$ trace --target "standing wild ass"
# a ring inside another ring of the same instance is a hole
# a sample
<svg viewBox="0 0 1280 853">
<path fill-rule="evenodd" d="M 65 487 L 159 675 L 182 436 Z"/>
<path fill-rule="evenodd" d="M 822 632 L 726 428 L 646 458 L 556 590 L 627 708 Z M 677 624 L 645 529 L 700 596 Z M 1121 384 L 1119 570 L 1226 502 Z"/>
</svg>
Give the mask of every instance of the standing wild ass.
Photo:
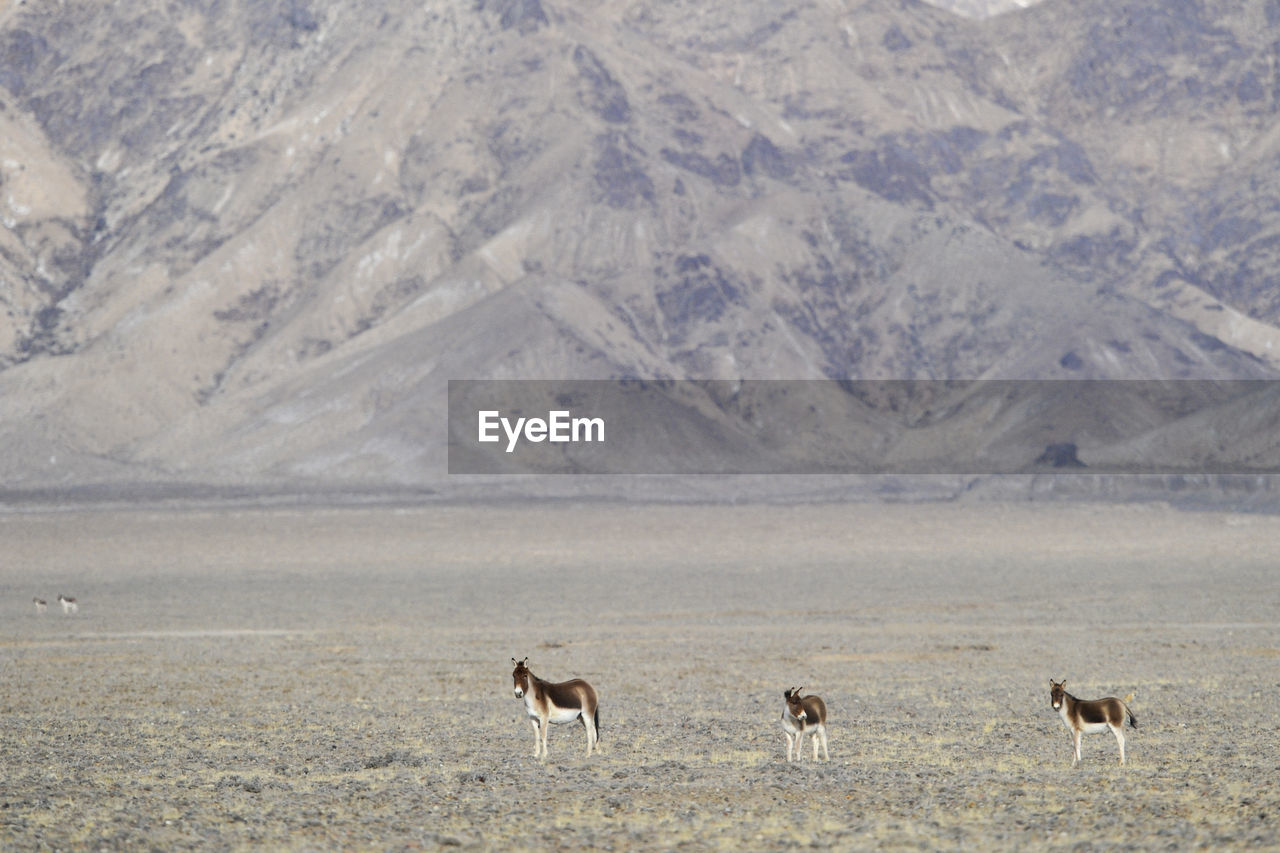
<svg viewBox="0 0 1280 853">
<path fill-rule="evenodd" d="M 586 755 L 590 756 L 598 741 L 599 735 L 598 702 L 596 692 L 586 681 L 579 679 L 558 683 L 549 682 L 537 677 L 527 668 L 527 657 L 519 661 L 512 657 L 514 665 L 513 676 L 515 697 L 523 699 L 535 733 L 535 758 L 547 756 L 547 737 L 549 724 L 562 724 L 580 720 L 586 731 Z"/>
<path fill-rule="evenodd" d="M 813 735 L 814 762 L 818 760 L 819 741 L 820 741 L 824 760 L 829 760 L 825 723 L 827 715 L 825 703 L 820 697 L 812 695 L 800 698 L 801 687 L 784 691 L 785 703 L 782 718 L 784 732 L 787 738 L 787 761 L 792 762 L 793 748 L 797 760 L 802 759 L 801 748 L 804 735 L 811 731 Z"/>
<path fill-rule="evenodd" d="M 1123 726 L 1126 718 L 1133 729 L 1137 727 L 1136 718 L 1123 700 L 1111 697 L 1095 700 L 1080 700 L 1065 691 L 1066 679 L 1056 683 L 1050 678 L 1052 708 L 1057 710 L 1072 736 L 1074 747 L 1073 767 L 1081 761 L 1081 736 L 1086 733 L 1098 733 L 1110 729 L 1118 741 L 1121 764 L 1125 764 L 1125 741 Z"/>
</svg>

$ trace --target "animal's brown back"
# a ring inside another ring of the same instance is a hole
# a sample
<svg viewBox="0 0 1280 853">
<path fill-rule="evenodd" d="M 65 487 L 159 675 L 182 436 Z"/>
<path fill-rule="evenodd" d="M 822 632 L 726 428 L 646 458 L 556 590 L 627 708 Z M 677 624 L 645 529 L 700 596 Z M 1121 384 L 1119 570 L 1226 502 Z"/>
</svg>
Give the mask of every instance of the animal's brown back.
<svg viewBox="0 0 1280 853">
<path fill-rule="evenodd" d="M 545 682 L 540 683 L 546 697 L 557 707 L 581 707 L 589 714 L 593 712 L 597 701 L 595 691 L 585 680 L 579 679 L 557 683 Z"/>
<path fill-rule="evenodd" d="M 1125 707 L 1117 698 L 1110 697 L 1097 700 L 1077 700 L 1076 709 L 1082 723 L 1091 724 L 1107 723 L 1118 724 L 1123 723 L 1125 716 Z"/>
<path fill-rule="evenodd" d="M 807 716 L 806 724 L 810 726 L 825 724 L 827 712 L 825 704 L 820 697 L 811 695 L 802 698 L 802 704 Z"/>
</svg>

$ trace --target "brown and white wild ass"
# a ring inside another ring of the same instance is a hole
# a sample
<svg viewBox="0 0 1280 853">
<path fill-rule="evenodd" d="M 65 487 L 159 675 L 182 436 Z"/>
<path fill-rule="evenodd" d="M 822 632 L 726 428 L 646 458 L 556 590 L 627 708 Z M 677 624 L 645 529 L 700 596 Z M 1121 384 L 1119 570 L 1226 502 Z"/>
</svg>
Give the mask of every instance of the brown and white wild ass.
<svg viewBox="0 0 1280 853">
<path fill-rule="evenodd" d="M 793 748 L 797 760 L 802 760 L 801 747 L 805 733 L 812 733 L 814 761 L 818 761 L 818 749 L 820 740 L 824 760 L 829 760 L 825 723 L 827 715 L 825 704 L 820 697 L 812 695 L 800 698 L 801 687 L 784 691 L 785 703 L 782 718 L 784 730 L 787 740 L 787 761 L 792 762 Z"/>
<path fill-rule="evenodd" d="M 512 657 L 514 665 L 513 676 L 515 697 L 523 699 L 535 733 L 535 758 L 547 756 L 547 737 L 549 724 L 562 724 L 580 720 L 586 731 L 586 755 L 590 756 L 599 739 L 599 723 L 598 702 L 595 690 L 584 680 L 578 679 L 557 683 L 549 682 L 537 677 L 528 669 L 527 657 L 519 661 Z"/>
<path fill-rule="evenodd" d="M 1057 710 L 1072 736 L 1074 747 L 1073 767 L 1081 760 L 1081 736 L 1086 733 L 1099 733 L 1109 729 L 1115 736 L 1118 742 L 1121 764 L 1125 764 L 1125 739 L 1123 729 L 1126 718 L 1132 728 L 1137 728 L 1136 718 L 1123 700 L 1111 697 L 1095 700 L 1080 700 L 1065 691 L 1066 679 L 1056 683 L 1050 678 L 1052 708 Z"/>
<path fill-rule="evenodd" d="M 33 600 L 37 613 L 45 613 L 47 609 L 47 603 L 45 600 L 38 597 L 34 597 Z"/>
<path fill-rule="evenodd" d="M 64 614 L 70 614 L 78 612 L 78 605 L 75 598 L 59 594 L 58 600 L 62 607 Z"/>
</svg>

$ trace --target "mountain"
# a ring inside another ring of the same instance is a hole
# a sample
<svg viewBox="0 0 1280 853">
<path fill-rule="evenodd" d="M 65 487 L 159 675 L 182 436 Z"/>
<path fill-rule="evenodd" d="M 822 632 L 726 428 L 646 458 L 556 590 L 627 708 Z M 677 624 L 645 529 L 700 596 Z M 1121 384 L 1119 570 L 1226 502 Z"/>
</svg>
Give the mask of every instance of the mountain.
<svg viewBox="0 0 1280 853">
<path fill-rule="evenodd" d="M 968 18 L 979 20 L 1031 7 L 1044 0 L 925 0 L 931 5 Z"/>
<path fill-rule="evenodd" d="M 1274 379 L 1280 362 L 1280 291 L 1270 277 L 1280 245 L 1279 3 L 1052 0 L 1021 10 L 1000 2 L 950 4 L 955 12 L 911 0 L 805 4 L 504 0 L 442 2 L 98 3 L 0 5 L 0 443 L 0 476 L 10 490 L 174 483 L 277 489 L 443 488 L 449 378 Z M 1221 443 L 1254 446 L 1256 421 L 1218 414 Z M 980 440 L 967 420 L 935 447 Z"/>
</svg>

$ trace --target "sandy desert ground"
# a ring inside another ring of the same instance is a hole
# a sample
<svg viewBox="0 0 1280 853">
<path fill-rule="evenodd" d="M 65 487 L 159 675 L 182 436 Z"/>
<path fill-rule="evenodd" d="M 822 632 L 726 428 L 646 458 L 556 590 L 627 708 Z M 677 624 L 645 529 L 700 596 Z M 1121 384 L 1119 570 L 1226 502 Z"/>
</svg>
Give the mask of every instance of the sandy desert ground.
<svg viewBox="0 0 1280 853">
<path fill-rule="evenodd" d="M 614 504 L 343 509 L 68 510 L 0 513 L 0 849 L 85 849 L 921 849 L 1280 848 L 1280 582 L 1280 517 L 1180 512 L 1163 506 L 1037 505 L 861 505 L 697 507 Z M 553 728 L 546 762 L 532 759 L 533 734 L 511 689 L 511 656 L 526 656 L 541 677 L 587 677 L 601 694 L 602 752 L 586 760 L 580 726 Z M 1047 701 L 1050 676 L 1081 697 L 1135 693 L 1125 768 L 1110 734 L 1086 736 L 1082 766 L 1072 768 L 1068 735 Z M 826 698 L 831 762 L 784 762 L 781 691 L 799 685 Z M 59 592 L 77 597 L 80 612 L 64 617 L 55 603 Z M 37 615 L 31 597 L 49 599 L 49 612 Z"/>
</svg>

